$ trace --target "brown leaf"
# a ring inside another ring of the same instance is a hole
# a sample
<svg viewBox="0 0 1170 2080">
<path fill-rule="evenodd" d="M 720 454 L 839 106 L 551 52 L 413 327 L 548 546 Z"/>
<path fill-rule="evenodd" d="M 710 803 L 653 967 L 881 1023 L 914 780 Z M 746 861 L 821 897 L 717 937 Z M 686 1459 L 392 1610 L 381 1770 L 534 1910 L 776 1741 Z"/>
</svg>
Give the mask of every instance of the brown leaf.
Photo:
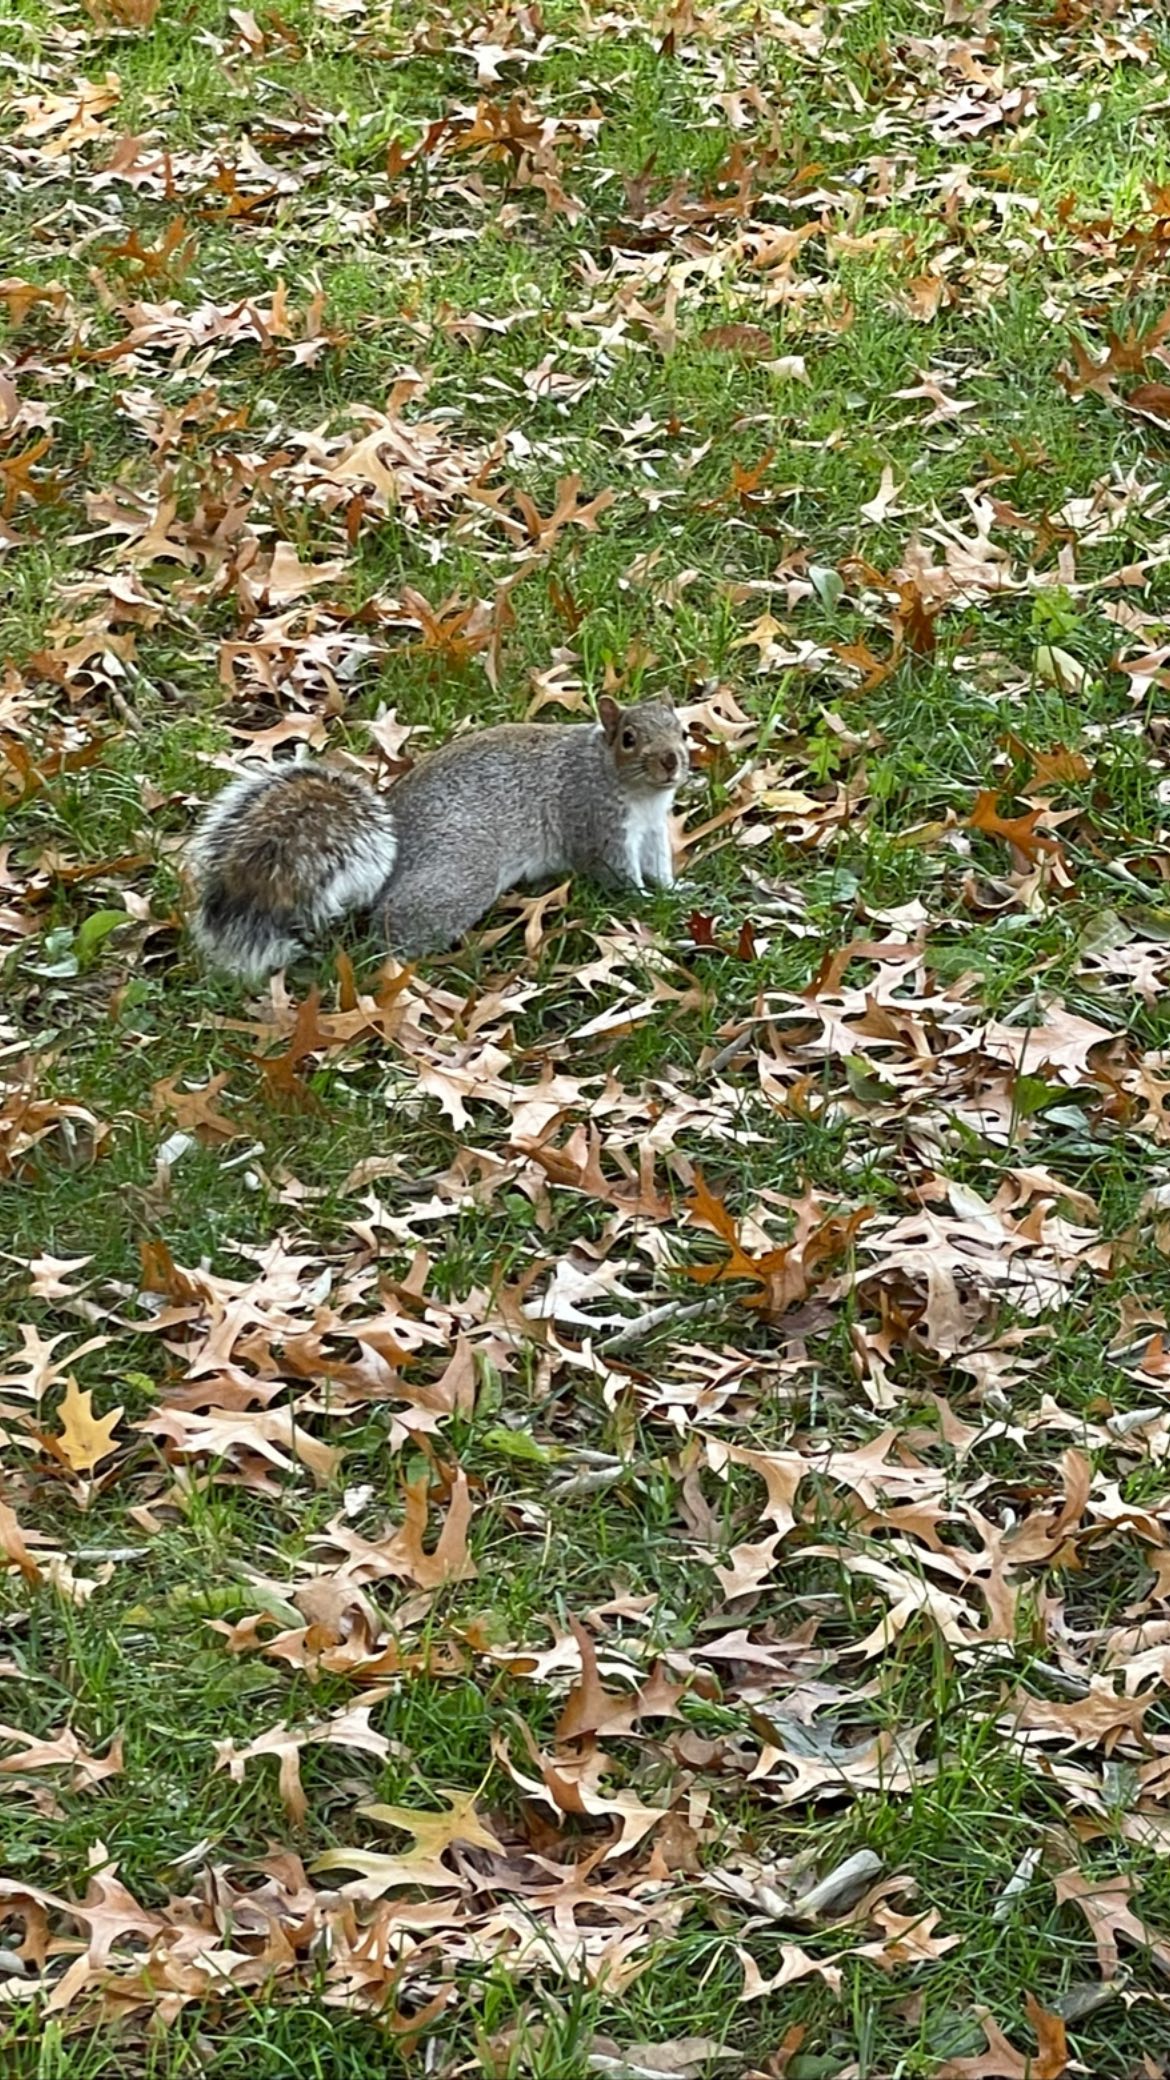
<svg viewBox="0 0 1170 2080">
<path fill-rule="evenodd" d="M 132 1426 L 167 1440 L 180 1459 L 206 1457 L 228 1460 L 241 1467 L 246 1483 L 265 1488 L 264 1462 L 287 1474 L 294 1469 L 289 1453 L 308 1466 L 319 1486 L 333 1478 L 342 1455 L 338 1449 L 327 1445 L 296 1422 L 290 1409 L 241 1411 L 211 1405 L 199 1412 L 163 1405 Z"/>
<path fill-rule="evenodd" d="M 576 1126 L 565 1143 L 557 1148 L 544 1140 L 529 1149 L 532 1158 L 555 1186 L 573 1189 L 637 1218 L 662 1222 L 670 1219 L 674 1210 L 671 1197 L 656 1185 L 653 1147 L 644 1142 L 638 1151 L 638 1170 L 620 1148 L 608 1152 L 612 1166 L 619 1172 L 616 1179 L 607 1178 L 601 1163 L 601 1136 L 596 1126 Z M 514 1144 L 523 1149 L 529 1145 L 521 1135 Z"/>
<path fill-rule="evenodd" d="M 156 1114 L 169 1113 L 182 1131 L 193 1133 L 205 1145 L 215 1145 L 243 1137 L 244 1130 L 218 1107 L 215 1101 L 230 1081 L 228 1072 L 218 1072 L 203 1086 L 179 1089 L 179 1078 L 162 1079 L 152 1087 L 152 1104 Z"/>
<path fill-rule="evenodd" d="M 472 1512 L 467 1478 L 459 1469 L 451 1485 L 449 1510 L 432 1553 L 424 1548 L 429 1512 L 429 1481 L 426 1475 L 404 1484 L 404 1521 L 400 1528 L 378 1540 L 363 1537 L 340 1520 L 333 1521 L 325 1535 L 326 1542 L 349 1555 L 353 1580 L 365 1582 L 391 1577 L 405 1579 L 428 1591 L 451 1582 L 476 1579 L 477 1571 L 467 1546 L 467 1534 Z"/>
<path fill-rule="evenodd" d="M 55 311 L 63 310 L 68 294 L 63 285 L 55 283 L 41 285 L 19 278 L 8 277 L 0 281 L 0 301 L 5 305 L 9 324 L 15 329 L 20 327 L 30 311 L 42 303 L 47 304 Z"/>
<path fill-rule="evenodd" d="M 772 334 L 762 327 L 747 323 L 729 323 L 709 328 L 701 335 L 700 343 L 704 348 L 737 353 L 746 359 L 756 359 L 773 351 L 774 342 Z"/>
<path fill-rule="evenodd" d="M 1170 1940 L 1156 1934 L 1141 1921 L 1128 1902 L 1138 1888 L 1136 1879 L 1124 1874 L 1094 1878 L 1074 1867 L 1055 1875 L 1053 1882 L 1058 1901 L 1078 1905 L 1088 1922 L 1097 1949 L 1101 1978 L 1107 1982 L 1116 1977 L 1120 1962 L 1118 1943 L 1120 1937 L 1150 1956 L 1163 1972 L 1170 1974 Z"/>
<path fill-rule="evenodd" d="M 873 1208 L 862 1207 L 847 1215 L 834 1214 L 816 1221 L 812 1199 L 800 1202 L 797 1211 L 797 1232 L 793 1242 L 756 1257 L 745 1250 L 726 1207 L 709 1191 L 701 1174 L 696 1169 L 694 1189 L 687 1208 L 692 1218 L 713 1229 L 727 1245 L 729 1255 L 722 1263 L 683 1266 L 685 1275 L 702 1284 L 746 1280 L 763 1289 L 744 1303 L 774 1319 L 805 1300 L 816 1284 L 823 1280 L 831 1266 L 847 1254 L 860 1227 L 872 1216 Z"/>
<path fill-rule="evenodd" d="M 902 299 L 903 306 L 908 316 L 919 323 L 929 323 L 935 319 L 945 297 L 950 300 L 951 293 L 947 282 L 940 276 L 928 273 L 916 277 L 907 284 Z"/>
<path fill-rule="evenodd" d="M 275 1755 L 279 1761 L 279 1792 L 286 1815 L 296 1825 L 303 1823 L 309 1809 L 300 1778 L 300 1751 L 305 1745 L 322 1744 L 358 1750 L 383 1763 L 391 1750 L 388 1738 L 371 1727 L 368 1719 L 373 1706 L 387 1695 L 386 1689 L 370 1693 L 361 1706 L 352 1706 L 295 1733 L 282 1723 L 241 1748 L 230 1738 L 215 1743 L 217 1770 L 227 1768 L 234 1782 L 242 1782 L 247 1761 Z"/>
<path fill-rule="evenodd" d="M 120 1774 L 123 1768 L 123 1744 L 121 1736 L 115 1736 L 105 1757 L 99 1758 L 85 1749 L 72 1728 L 65 1728 L 61 1734 L 45 1739 L 30 1735 L 17 1728 L 5 1725 L 0 1727 L 0 1741 L 24 1743 L 21 1753 L 0 1760 L 0 1774 L 18 1777 L 25 1771 L 67 1766 L 72 1770 L 71 1787 L 75 1790 L 89 1790 L 109 1778 Z"/>
<path fill-rule="evenodd" d="M 27 1583 L 34 1584 L 41 1580 L 41 1569 L 29 1550 L 14 1511 L 0 1498 L 0 1549 L 10 1563 L 18 1568 Z"/>
<path fill-rule="evenodd" d="M 108 1861 L 104 1845 L 98 1841 L 89 1852 L 91 1875 L 84 1901 L 71 1910 L 74 1917 L 88 1927 L 89 1938 L 86 1962 L 91 1970 L 104 1967 L 115 1945 L 122 1936 L 133 1935 L 149 1943 L 166 1928 L 166 1917 L 162 1914 L 142 1908 L 117 1878 L 117 1864 Z"/>
<path fill-rule="evenodd" d="M 1035 750 L 1015 733 L 1008 731 L 1002 741 L 1013 757 L 1030 767 L 1029 785 L 1044 791 L 1054 787 L 1079 783 L 1092 776 L 1093 764 L 1082 754 L 1058 744 L 1047 751 Z"/>
<path fill-rule="evenodd" d="M 605 1862 L 628 1854 L 663 1819 L 668 1808 L 648 1806 L 631 1790 L 623 1789 L 607 1795 L 600 1786 L 613 1767 L 610 1759 L 598 1746 L 588 1745 L 580 1756 L 549 1759 L 540 1755 L 525 1727 L 522 1732 L 535 1765 L 540 1771 L 539 1779 L 525 1775 L 514 1762 L 501 1736 L 493 1736 L 492 1747 L 496 1758 L 526 1794 L 548 1806 L 556 1816 L 565 1815 L 609 1820 L 616 1825 L 617 1833 L 604 1850 Z"/>
<path fill-rule="evenodd" d="M 1058 2014 L 1045 2011 L 1029 1992 L 1024 1998 L 1028 2019 L 1037 2037 L 1038 2048 L 1036 2054 L 1017 2052 L 988 2011 L 980 2011 L 977 2017 L 987 2039 L 987 2051 L 972 2057 L 946 2061 L 935 2070 L 935 2080 L 1058 2080 L 1067 2070 L 1069 2055 L 1064 2022 Z"/>
<path fill-rule="evenodd" d="M 1123 399 L 1126 410 L 1148 419 L 1159 426 L 1170 427 L 1170 384 L 1157 381 L 1140 384 Z"/>
<path fill-rule="evenodd" d="M 86 13 L 100 30 L 113 25 L 120 29 L 145 31 L 151 27 L 158 12 L 162 0 L 82 0 Z"/>
</svg>

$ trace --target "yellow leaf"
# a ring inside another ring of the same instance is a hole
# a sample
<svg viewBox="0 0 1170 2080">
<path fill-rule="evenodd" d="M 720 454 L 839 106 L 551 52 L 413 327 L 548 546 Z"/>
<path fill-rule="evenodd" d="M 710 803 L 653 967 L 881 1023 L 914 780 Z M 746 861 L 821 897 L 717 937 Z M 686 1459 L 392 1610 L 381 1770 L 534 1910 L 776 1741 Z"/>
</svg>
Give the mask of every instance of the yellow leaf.
<svg viewBox="0 0 1170 2080">
<path fill-rule="evenodd" d="M 475 1793 L 441 1789 L 434 1794 L 445 1802 L 445 1810 L 435 1813 L 377 1803 L 364 1804 L 358 1810 L 364 1816 L 413 1836 L 415 1845 L 408 1856 L 421 1860 L 440 1853 L 453 1843 L 458 1842 L 503 1854 L 502 1845 L 475 1810 Z"/>
<path fill-rule="evenodd" d="M 760 805 L 771 809 L 778 815 L 806 815 L 821 809 L 824 804 L 798 789 L 780 788 L 769 788 L 764 790 L 758 798 Z"/>
<path fill-rule="evenodd" d="M 475 1793 L 441 1790 L 435 1795 L 445 1801 L 445 1811 L 434 1813 L 376 1803 L 359 1806 L 358 1811 L 364 1817 L 413 1836 L 411 1849 L 394 1855 L 351 1848 L 334 1849 L 316 1859 L 311 1869 L 316 1873 L 337 1869 L 357 1870 L 361 1880 L 346 1890 L 372 1900 L 398 1886 L 453 1888 L 460 1882 L 442 1860 L 444 1852 L 456 1842 L 502 1854 L 502 1845 L 475 1810 Z"/>
<path fill-rule="evenodd" d="M 92 1413 L 92 1392 L 80 1390 L 74 1377 L 69 1376 L 65 1395 L 58 1411 L 62 1427 L 56 1442 L 74 1472 L 91 1472 L 98 1463 L 118 1448 L 112 1434 L 125 1411 L 120 1405 L 101 1418 Z"/>
<path fill-rule="evenodd" d="M 1037 677 L 1068 692 L 1084 691 L 1089 675 L 1085 666 L 1063 649 L 1049 645 L 1040 645 L 1035 652 L 1035 668 Z"/>
</svg>

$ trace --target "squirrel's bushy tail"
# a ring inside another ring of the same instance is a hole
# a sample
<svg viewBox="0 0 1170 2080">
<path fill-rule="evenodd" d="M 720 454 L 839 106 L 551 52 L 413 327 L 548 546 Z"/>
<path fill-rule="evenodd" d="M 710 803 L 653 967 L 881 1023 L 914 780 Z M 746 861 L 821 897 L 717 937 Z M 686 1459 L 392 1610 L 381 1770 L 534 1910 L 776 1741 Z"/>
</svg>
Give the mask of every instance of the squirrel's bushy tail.
<svg viewBox="0 0 1170 2080">
<path fill-rule="evenodd" d="M 388 804 L 364 781 L 351 775 L 304 763 L 246 775 L 230 783 L 205 811 L 190 843 L 186 861 L 194 887 L 193 936 L 209 962 L 247 980 L 257 981 L 290 961 L 327 926 L 374 903 L 394 870 L 398 847 Z"/>
</svg>

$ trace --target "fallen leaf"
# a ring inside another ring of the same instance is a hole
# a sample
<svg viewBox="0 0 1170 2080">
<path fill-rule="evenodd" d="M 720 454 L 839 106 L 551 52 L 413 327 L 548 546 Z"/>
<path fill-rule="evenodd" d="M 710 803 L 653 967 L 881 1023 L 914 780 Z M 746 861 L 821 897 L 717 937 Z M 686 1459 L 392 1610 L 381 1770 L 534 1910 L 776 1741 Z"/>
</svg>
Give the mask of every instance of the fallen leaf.
<svg viewBox="0 0 1170 2080">
<path fill-rule="evenodd" d="M 359 1872 L 359 1881 L 344 1888 L 349 1894 L 366 1899 L 380 1898 L 393 1889 L 413 1887 L 462 1890 L 466 1882 L 442 1860 L 447 1851 L 458 1843 L 504 1856 L 502 1844 L 476 1810 L 475 1794 L 436 1789 L 434 1795 L 445 1803 L 438 1814 L 373 1802 L 357 1808 L 361 1816 L 412 1836 L 412 1848 L 399 1854 L 340 1848 L 318 1857 L 312 1867 L 315 1873 L 349 1869 Z"/>
<path fill-rule="evenodd" d="M 93 1395 L 91 1391 L 80 1389 L 75 1378 L 70 1374 L 58 1412 L 61 1429 L 51 1441 L 72 1470 L 79 1473 L 92 1473 L 95 1467 L 120 1447 L 113 1435 L 125 1409 L 120 1405 L 101 1417 L 95 1417 L 92 1410 Z"/>
</svg>

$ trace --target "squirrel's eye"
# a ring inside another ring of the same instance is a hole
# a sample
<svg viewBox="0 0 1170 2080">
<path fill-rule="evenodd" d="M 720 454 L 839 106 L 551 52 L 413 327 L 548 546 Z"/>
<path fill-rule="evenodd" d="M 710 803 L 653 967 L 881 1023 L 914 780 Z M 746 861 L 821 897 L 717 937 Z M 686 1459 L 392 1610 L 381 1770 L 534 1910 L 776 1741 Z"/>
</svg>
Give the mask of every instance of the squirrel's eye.
<svg viewBox="0 0 1170 2080">
<path fill-rule="evenodd" d="M 634 731 L 630 728 L 626 728 L 623 732 L 622 737 L 623 748 L 630 750 L 634 748 L 636 739 Z"/>
</svg>

